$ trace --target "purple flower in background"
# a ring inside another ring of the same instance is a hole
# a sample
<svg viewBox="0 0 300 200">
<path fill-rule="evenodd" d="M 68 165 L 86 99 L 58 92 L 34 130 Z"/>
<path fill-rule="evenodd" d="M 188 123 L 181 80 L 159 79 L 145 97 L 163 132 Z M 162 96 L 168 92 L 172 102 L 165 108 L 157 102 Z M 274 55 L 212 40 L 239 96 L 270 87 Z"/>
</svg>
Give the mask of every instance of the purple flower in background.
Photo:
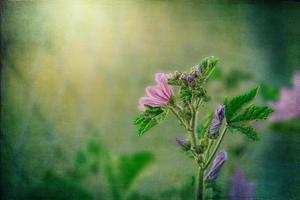
<svg viewBox="0 0 300 200">
<path fill-rule="evenodd" d="M 191 147 L 191 143 L 188 141 L 184 139 L 180 138 L 176 138 L 176 143 L 184 150 L 188 151 Z"/>
<path fill-rule="evenodd" d="M 225 150 L 221 150 L 214 160 L 211 168 L 209 172 L 208 171 L 207 180 L 213 181 L 216 180 L 221 169 L 227 159 L 227 152 Z"/>
<path fill-rule="evenodd" d="M 256 185 L 252 182 L 248 182 L 243 172 L 239 170 L 231 177 L 230 200 L 246 200 L 244 199 L 250 200 L 254 200 L 255 186 Z"/>
<path fill-rule="evenodd" d="M 300 118 L 300 72 L 298 72 L 294 77 L 293 81 L 294 85 L 291 89 L 284 88 L 281 90 L 280 99 L 279 101 L 274 103 L 270 103 L 271 107 L 274 109 L 274 113 L 271 115 L 270 120 L 274 122 L 283 121 L 287 120 Z"/>
<path fill-rule="evenodd" d="M 222 124 L 222 122 L 225 116 L 225 106 L 223 105 L 219 107 L 216 111 L 210 127 L 209 130 L 209 135 L 214 137 L 218 135 L 220 129 Z"/>
<path fill-rule="evenodd" d="M 152 107 L 159 107 L 165 105 L 166 105 L 171 101 L 173 94 L 174 96 L 173 88 L 169 85 L 168 84 L 168 79 L 171 78 L 172 74 L 158 73 L 155 75 L 155 79 L 157 83 L 157 85 L 153 86 L 149 86 L 146 88 L 146 92 L 147 96 L 139 98 L 139 107 L 138 105 L 139 110 L 144 112 L 145 110 L 145 106 L 143 105 L 148 105 Z"/>
</svg>

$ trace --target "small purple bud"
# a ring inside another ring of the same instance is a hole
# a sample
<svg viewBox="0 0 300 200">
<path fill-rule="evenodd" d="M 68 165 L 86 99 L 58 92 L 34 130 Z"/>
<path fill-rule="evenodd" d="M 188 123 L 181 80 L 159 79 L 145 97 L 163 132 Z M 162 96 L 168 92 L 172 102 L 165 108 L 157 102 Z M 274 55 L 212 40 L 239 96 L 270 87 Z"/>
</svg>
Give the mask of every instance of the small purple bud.
<svg viewBox="0 0 300 200">
<path fill-rule="evenodd" d="M 176 138 L 176 142 L 182 149 L 186 151 L 190 150 L 191 146 L 191 145 L 190 141 L 180 138 Z"/>
<path fill-rule="evenodd" d="M 207 176 L 207 179 L 211 181 L 217 180 L 216 179 L 221 169 L 227 159 L 227 152 L 225 150 L 221 150 L 214 160 L 211 168 Z"/>
<path fill-rule="evenodd" d="M 195 76 L 193 75 L 188 75 L 186 78 L 187 81 L 189 85 L 194 85 L 195 83 Z"/>
<path fill-rule="evenodd" d="M 210 127 L 209 130 L 209 136 L 213 138 L 217 137 L 219 133 L 219 131 L 221 127 L 223 120 L 225 116 L 225 106 L 223 105 L 219 107 L 216 111 Z"/>
<path fill-rule="evenodd" d="M 196 66 L 195 69 L 195 76 L 198 77 L 202 76 L 202 69 L 200 67 Z"/>
</svg>

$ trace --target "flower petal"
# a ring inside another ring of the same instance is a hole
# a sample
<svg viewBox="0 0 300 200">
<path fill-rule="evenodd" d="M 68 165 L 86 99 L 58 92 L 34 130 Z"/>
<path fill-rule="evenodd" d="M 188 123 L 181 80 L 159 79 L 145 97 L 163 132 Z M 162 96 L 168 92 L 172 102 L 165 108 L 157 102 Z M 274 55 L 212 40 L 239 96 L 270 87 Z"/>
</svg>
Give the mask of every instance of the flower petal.
<svg viewBox="0 0 300 200">
<path fill-rule="evenodd" d="M 174 94 L 172 87 L 169 85 L 168 84 L 168 78 L 172 77 L 171 76 L 171 74 L 158 73 L 155 75 L 155 79 L 161 89 L 167 98 L 170 99 Z"/>
<path fill-rule="evenodd" d="M 146 94 L 150 97 L 155 98 L 153 99 L 157 99 L 164 102 L 168 103 L 169 101 L 168 97 L 166 97 L 160 88 L 161 87 L 155 86 L 148 86 L 146 89 Z"/>
<path fill-rule="evenodd" d="M 144 105 L 148 105 L 154 107 L 159 107 L 165 103 L 163 102 L 162 102 L 156 99 L 154 99 L 150 97 L 141 97 L 139 100 L 139 105 L 138 107 L 140 111 L 145 111 Z"/>
</svg>

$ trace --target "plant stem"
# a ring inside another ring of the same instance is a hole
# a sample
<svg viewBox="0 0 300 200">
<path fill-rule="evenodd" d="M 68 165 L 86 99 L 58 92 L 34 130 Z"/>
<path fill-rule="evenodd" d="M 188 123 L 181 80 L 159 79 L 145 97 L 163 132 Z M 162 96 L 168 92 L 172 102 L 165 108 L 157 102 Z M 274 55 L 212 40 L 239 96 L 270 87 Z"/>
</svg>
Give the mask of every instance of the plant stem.
<svg viewBox="0 0 300 200">
<path fill-rule="evenodd" d="M 183 126 L 187 129 L 188 129 L 188 128 L 185 122 L 184 123 L 184 119 L 180 116 L 179 115 L 176 110 L 172 107 L 170 107 L 171 110 L 174 114 L 179 120 Z"/>
<path fill-rule="evenodd" d="M 194 110 L 193 108 L 192 112 L 192 116 L 191 131 L 190 131 L 192 143 L 194 147 L 197 145 L 197 132 L 196 128 L 197 124 L 197 110 Z"/>
<path fill-rule="evenodd" d="M 210 151 L 210 150 L 212 146 L 213 142 L 209 139 L 209 142 L 208 147 L 205 154 L 204 158 L 204 162 L 206 162 L 208 158 Z"/>
<path fill-rule="evenodd" d="M 204 170 L 207 169 L 207 168 L 214 157 L 220 145 L 227 130 L 227 125 L 226 125 L 221 134 L 218 141 L 217 140 L 217 144 L 215 146 L 215 148 L 214 148 L 212 153 L 206 163 L 204 167 Z"/>
<path fill-rule="evenodd" d="M 199 166 L 198 175 L 198 180 L 197 187 L 196 200 L 204 200 L 204 183 L 203 185 L 204 177 L 204 170 L 200 167 Z"/>
</svg>

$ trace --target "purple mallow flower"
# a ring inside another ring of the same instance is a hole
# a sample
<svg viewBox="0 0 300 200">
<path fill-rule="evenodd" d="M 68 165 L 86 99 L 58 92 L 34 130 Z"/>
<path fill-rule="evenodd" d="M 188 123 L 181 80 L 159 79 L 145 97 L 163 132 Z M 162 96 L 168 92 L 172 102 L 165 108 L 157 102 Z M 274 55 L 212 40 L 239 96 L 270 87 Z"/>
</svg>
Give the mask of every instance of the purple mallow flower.
<svg viewBox="0 0 300 200">
<path fill-rule="evenodd" d="M 153 86 L 149 86 L 146 88 L 146 92 L 147 96 L 139 98 L 139 107 L 138 105 L 139 110 L 144 112 L 145 110 L 145 105 L 148 105 L 152 107 L 159 107 L 165 105 L 166 105 L 171 101 L 173 94 L 174 96 L 173 88 L 169 85 L 168 84 L 168 79 L 171 78 L 172 74 L 158 73 L 155 75 L 155 79 L 157 83 L 157 85 Z"/>
<path fill-rule="evenodd" d="M 243 172 L 239 170 L 232 176 L 231 180 L 230 199 L 231 200 L 246 200 L 244 199 L 250 200 L 254 200 L 255 186 L 256 185 L 252 182 L 248 182 Z"/>
<path fill-rule="evenodd" d="M 211 168 L 209 172 L 208 171 L 207 180 L 213 181 L 216 180 L 221 169 L 227 159 L 227 152 L 225 150 L 221 150 L 214 160 Z"/>
<path fill-rule="evenodd" d="M 210 127 L 209 130 L 209 135 L 214 137 L 218 135 L 220 129 L 222 124 L 222 122 L 225 116 L 225 106 L 223 105 L 219 107 L 215 112 L 215 114 Z"/>
<path fill-rule="evenodd" d="M 294 77 L 293 81 L 294 85 L 291 89 L 284 88 L 281 90 L 280 99 L 279 101 L 274 103 L 270 103 L 271 107 L 274 109 L 274 113 L 271 115 L 270 120 L 274 122 L 283 121 L 293 119 L 300 119 L 300 72 L 298 72 Z"/>
<path fill-rule="evenodd" d="M 176 138 L 176 143 L 184 150 L 188 151 L 191 147 L 191 143 L 188 141 L 184 139 L 180 138 Z"/>
</svg>

